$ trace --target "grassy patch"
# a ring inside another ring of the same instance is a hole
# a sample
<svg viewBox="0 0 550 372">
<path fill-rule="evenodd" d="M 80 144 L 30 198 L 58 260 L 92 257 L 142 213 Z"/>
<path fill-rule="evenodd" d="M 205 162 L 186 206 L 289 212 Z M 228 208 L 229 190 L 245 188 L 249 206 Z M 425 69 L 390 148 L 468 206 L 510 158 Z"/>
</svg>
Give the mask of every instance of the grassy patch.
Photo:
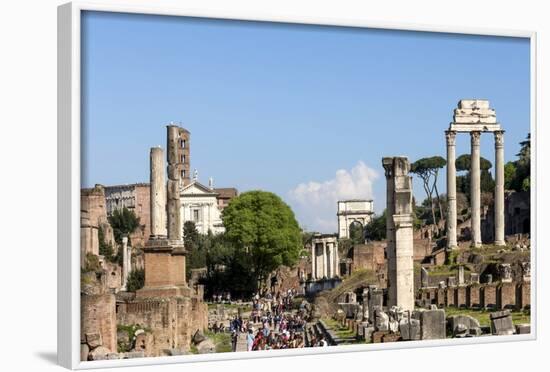
<svg viewBox="0 0 550 372">
<path fill-rule="evenodd" d="M 345 338 L 354 337 L 356 336 L 354 331 L 344 326 L 343 326 L 337 321 L 331 318 L 324 318 L 323 321 L 334 333 L 337 337 L 341 338 Z"/>
<path fill-rule="evenodd" d="M 471 316 L 478 320 L 481 326 L 490 326 L 490 318 L 489 316 L 492 311 L 480 310 L 465 309 L 461 309 L 453 307 L 445 307 L 446 316 L 461 315 L 466 315 Z M 517 324 L 530 323 L 530 311 L 513 311 L 511 312 L 513 324 Z"/>
<path fill-rule="evenodd" d="M 370 284 L 379 284 L 374 273 L 372 270 L 362 269 L 354 272 L 348 277 L 344 279 L 340 285 L 333 289 L 328 291 L 321 292 L 321 295 L 326 297 L 326 298 L 329 303 L 333 303 L 339 296 L 346 292 L 353 292 L 356 288 Z"/>
<path fill-rule="evenodd" d="M 206 333 L 205 331 L 205 336 L 209 338 L 216 346 L 216 352 L 219 353 L 227 352 L 231 352 L 232 348 L 231 347 L 231 335 L 228 333 L 215 333 L 208 331 Z"/>
</svg>

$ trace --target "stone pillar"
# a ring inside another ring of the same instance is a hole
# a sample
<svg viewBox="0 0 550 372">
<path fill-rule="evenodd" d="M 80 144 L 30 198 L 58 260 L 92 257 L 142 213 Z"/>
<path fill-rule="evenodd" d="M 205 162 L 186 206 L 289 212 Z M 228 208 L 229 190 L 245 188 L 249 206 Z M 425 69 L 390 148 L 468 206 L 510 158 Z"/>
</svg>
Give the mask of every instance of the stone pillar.
<svg viewBox="0 0 550 372">
<path fill-rule="evenodd" d="M 164 157 L 164 153 L 163 149 L 159 147 L 155 147 L 150 150 L 150 209 L 151 227 L 151 237 L 156 238 L 166 238 L 166 187 L 165 180 Z"/>
<path fill-rule="evenodd" d="M 316 280 L 317 279 L 316 264 L 316 245 L 313 241 L 312 243 L 311 250 L 311 261 L 312 265 L 311 268 L 312 272 L 311 276 L 312 280 Z"/>
<path fill-rule="evenodd" d="M 179 128 L 174 125 L 169 125 L 167 128 L 167 146 L 168 168 L 168 183 L 167 187 L 168 193 L 167 197 L 168 219 L 168 239 L 171 240 L 178 241 L 182 240 L 183 230 L 182 232 L 181 213 L 180 188 L 181 184 L 179 169 L 180 162 L 178 158 L 179 132 Z"/>
<path fill-rule="evenodd" d="M 472 246 L 477 247 L 481 246 L 481 230 L 480 213 L 481 201 L 480 178 L 480 137 L 481 133 L 478 131 L 473 131 L 471 134 L 471 164 L 470 173 L 471 181 L 470 179 L 471 189 L 471 222 Z"/>
<path fill-rule="evenodd" d="M 495 184 L 494 207 L 495 214 L 494 218 L 495 222 L 495 244 L 500 246 L 505 245 L 505 230 L 504 207 L 504 131 L 494 131 L 495 145 Z"/>
<path fill-rule="evenodd" d="M 126 290 L 127 284 L 128 275 L 130 270 L 130 266 L 128 264 L 128 237 L 123 235 L 122 240 L 123 264 L 122 267 L 122 290 Z"/>
<path fill-rule="evenodd" d="M 405 311 L 414 311 L 414 279 L 413 256 L 413 230 L 412 189 L 412 180 L 409 175 L 410 167 L 408 159 L 404 157 L 395 157 L 394 162 L 394 197 L 395 213 L 393 217 L 394 223 L 396 265 L 397 289 L 397 306 L 401 308 Z"/>
<path fill-rule="evenodd" d="M 458 284 L 460 285 L 464 285 L 465 283 L 464 270 L 464 266 L 462 265 L 461 264 L 458 268 Z"/>
<path fill-rule="evenodd" d="M 327 247 L 325 242 L 320 243 L 322 244 L 322 277 L 328 277 L 327 272 L 327 260 L 326 251 Z"/>
<path fill-rule="evenodd" d="M 396 305 L 397 300 L 396 283 L 396 271 L 394 237 L 393 212 L 394 200 L 393 160 L 393 158 L 390 157 L 381 159 L 385 172 L 386 182 L 387 186 L 386 191 L 386 238 L 387 244 L 386 248 L 387 264 L 388 278 L 387 276 L 388 292 L 388 306 Z"/>
<path fill-rule="evenodd" d="M 456 193 L 456 168 L 455 164 L 456 154 L 456 131 L 446 131 L 447 151 L 447 208 L 446 223 L 447 229 L 446 233 L 447 237 L 447 248 L 452 249 L 457 247 L 457 216 Z"/>
<path fill-rule="evenodd" d="M 340 265 L 339 258 L 338 245 L 336 240 L 335 247 L 335 276 L 340 277 Z"/>
<path fill-rule="evenodd" d="M 392 192 L 391 198 L 387 198 L 392 202 L 388 205 L 387 213 L 391 218 L 391 230 L 387 236 L 391 239 L 392 257 L 390 261 L 390 251 L 388 251 L 388 270 L 389 274 L 388 293 L 388 306 L 397 306 L 406 311 L 414 311 L 414 281 L 413 258 L 413 222 L 412 199 L 412 181 L 409 175 L 410 165 L 407 157 L 396 157 L 392 158 L 384 158 L 383 163 Z"/>
</svg>

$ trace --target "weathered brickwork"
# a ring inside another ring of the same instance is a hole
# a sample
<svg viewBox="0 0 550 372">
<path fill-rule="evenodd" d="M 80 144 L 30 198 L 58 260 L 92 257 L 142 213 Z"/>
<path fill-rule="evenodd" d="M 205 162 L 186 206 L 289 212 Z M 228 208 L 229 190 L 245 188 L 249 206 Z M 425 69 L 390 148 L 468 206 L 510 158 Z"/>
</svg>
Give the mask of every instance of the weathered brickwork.
<svg viewBox="0 0 550 372">
<path fill-rule="evenodd" d="M 492 308 L 496 308 L 497 306 L 497 289 L 496 285 L 490 284 L 482 287 L 482 296 L 483 300 L 482 307 L 487 308 L 485 309 Z"/>
<path fill-rule="evenodd" d="M 111 352 L 117 352 L 117 327 L 115 309 L 115 295 L 108 293 L 103 294 L 91 295 L 81 294 L 81 338 L 85 338 L 87 334 L 101 334 L 102 346 L 106 348 Z"/>
<path fill-rule="evenodd" d="M 498 293 L 497 298 L 497 306 L 499 309 L 514 308 L 516 307 L 516 283 L 501 283 L 497 289 Z"/>
</svg>

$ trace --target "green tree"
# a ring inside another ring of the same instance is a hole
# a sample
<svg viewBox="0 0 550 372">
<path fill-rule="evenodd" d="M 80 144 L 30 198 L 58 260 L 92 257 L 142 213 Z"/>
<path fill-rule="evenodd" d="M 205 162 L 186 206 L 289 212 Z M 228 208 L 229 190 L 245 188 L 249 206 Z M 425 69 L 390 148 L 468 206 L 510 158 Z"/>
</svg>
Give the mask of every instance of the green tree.
<svg viewBox="0 0 550 372">
<path fill-rule="evenodd" d="M 145 273 L 143 269 L 139 269 L 131 271 L 128 275 L 127 284 L 127 291 L 130 292 L 134 292 L 142 288 L 143 288 L 145 281 Z"/>
<path fill-rule="evenodd" d="M 105 242 L 105 234 L 102 227 L 100 225 L 98 230 L 99 250 L 99 254 L 112 261 L 114 259 L 112 259 L 114 251 L 112 245 Z"/>
<path fill-rule="evenodd" d="M 443 216 L 437 185 L 439 170 L 446 165 L 446 160 L 439 156 L 434 156 L 420 159 L 411 164 L 411 169 L 410 171 L 420 177 L 423 182 L 423 186 L 427 196 L 428 201 L 430 205 L 434 224 L 437 224 L 435 212 L 435 205 L 433 196 L 434 192 L 436 196 L 440 213 L 440 216 Z"/>
<path fill-rule="evenodd" d="M 515 180 L 517 168 L 514 162 L 509 162 L 505 164 L 504 169 L 505 189 L 507 190 L 511 190 L 513 186 L 514 178 Z"/>
<path fill-rule="evenodd" d="M 457 172 L 458 171 L 470 171 L 471 163 L 471 155 L 469 154 L 463 154 L 457 158 L 455 162 Z M 482 157 L 480 157 L 480 169 L 483 170 L 487 170 L 491 169 L 492 165 L 492 163 L 488 160 Z"/>
<path fill-rule="evenodd" d="M 359 244 L 363 244 L 365 239 L 365 234 L 364 229 L 362 224 L 358 222 L 353 222 L 355 223 L 350 224 L 349 229 L 350 229 L 349 234 L 351 240 L 354 245 Z"/>
<path fill-rule="evenodd" d="M 374 216 L 371 220 L 366 226 L 366 236 L 367 240 L 377 241 L 386 239 L 386 209 L 380 216 Z"/>
<path fill-rule="evenodd" d="M 183 237 L 185 246 L 187 251 L 191 251 L 197 247 L 199 242 L 199 234 L 196 228 L 195 222 L 191 221 L 187 221 L 184 223 L 183 232 Z"/>
<path fill-rule="evenodd" d="M 109 222 L 113 229 L 115 241 L 120 244 L 122 243 L 122 236 L 130 234 L 137 230 L 140 225 L 139 217 L 135 215 L 134 211 L 129 210 L 125 207 L 122 209 L 116 209 L 111 216 L 108 217 Z"/>
<path fill-rule="evenodd" d="M 466 175 L 461 175 L 456 178 L 457 191 L 465 194 L 469 201 L 471 196 L 470 191 L 471 177 L 470 179 L 471 154 L 463 154 L 456 159 L 456 171 L 467 171 Z M 490 161 L 480 156 L 480 186 L 481 192 L 486 192 L 490 193 L 494 192 L 494 181 L 490 171 L 492 164 Z"/>
<path fill-rule="evenodd" d="M 271 272 L 281 265 L 292 266 L 297 262 L 302 246 L 302 237 L 301 230 L 290 207 L 286 204 L 275 194 L 263 191 L 248 191 L 233 199 L 231 203 L 223 210 L 222 218 L 226 231 L 226 236 L 233 244 L 237 252 L 237 256 L 242 256 L 243 260 L 237 263 L 250 267 L 253 275 L 259 286 L 263 286 Z"/>
<path fill-rule="evenodd" d="M 511 189 L 518 191 L 528 191 L 530 188 L 530 157 L 531 153 L 530 140 L 530 132 L 524 141 L 520 142 L 520 152 L 515 156 L 518 156 L 518 160 L 514 162 L 516 169 L 516 174 L 513 181 L 511 183 Z"/>
</svg>

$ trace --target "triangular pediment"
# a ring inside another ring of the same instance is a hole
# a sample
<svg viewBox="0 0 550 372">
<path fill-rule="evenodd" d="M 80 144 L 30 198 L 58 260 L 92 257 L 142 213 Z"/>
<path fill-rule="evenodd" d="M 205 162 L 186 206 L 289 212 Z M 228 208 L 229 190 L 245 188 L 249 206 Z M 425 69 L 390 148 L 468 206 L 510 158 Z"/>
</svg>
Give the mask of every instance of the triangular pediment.
<svg viewBox="0 0 550 372">
<path fill-rule="evenodd" d="M 218 194 L 206 186 L 196 181 L 195 181 L 184 187 L 181 191 L 181 195 L 211 195 L 215 196 Z"/>
</svg>

